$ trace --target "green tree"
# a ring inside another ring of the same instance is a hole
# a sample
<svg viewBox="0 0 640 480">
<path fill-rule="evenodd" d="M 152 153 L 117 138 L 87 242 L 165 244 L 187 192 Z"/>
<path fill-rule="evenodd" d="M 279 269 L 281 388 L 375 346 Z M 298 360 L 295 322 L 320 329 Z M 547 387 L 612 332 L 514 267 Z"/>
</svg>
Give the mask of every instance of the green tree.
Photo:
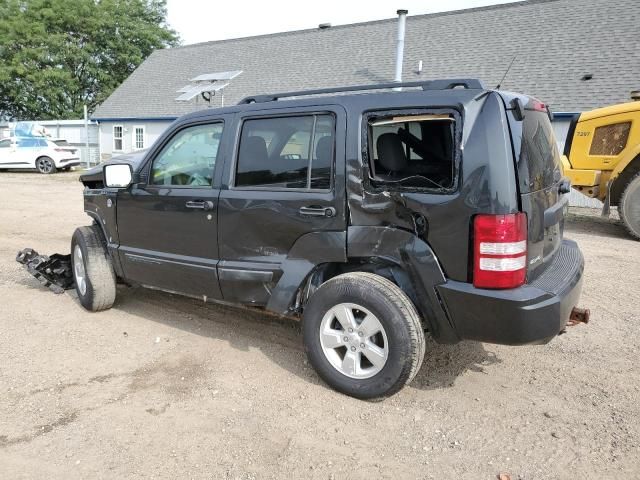
<svg viewBox="0 0 640 480">
<path fill-rule="evenodd" d="M 91 110 L 106 98 L 120 84 L 156 49 L 177 45 L 179 41 L 177 34 L 166 24 L 166 0 L 0 0 L 0 118 L 23 119 L 63 119 L 81 117 L 84 103 Z"/>
</svg>

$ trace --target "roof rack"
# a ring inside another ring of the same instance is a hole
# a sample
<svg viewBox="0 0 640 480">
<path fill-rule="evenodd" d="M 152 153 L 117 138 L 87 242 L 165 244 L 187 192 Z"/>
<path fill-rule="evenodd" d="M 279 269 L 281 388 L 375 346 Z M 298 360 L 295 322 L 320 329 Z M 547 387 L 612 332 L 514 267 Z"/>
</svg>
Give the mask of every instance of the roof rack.
<svg viewBox="0 0 640 480">
<path fill-rule="evenodd" d="M 407 82 L 397 82 L 352 86 L 337 87 L 320 89 L 298 91 L 249 96 L 242 99 L 238 104 L 262 103 L 276 101 L 283 98 L 347 92 L 358 91 L 389 89 L 404 87 L 420 87 L 424 90 L 446 90 L 460 87 L 468 89 L 485 89 L 483 83 L 478 79 L 442 79 L 425 81 Z"/>
</svg>

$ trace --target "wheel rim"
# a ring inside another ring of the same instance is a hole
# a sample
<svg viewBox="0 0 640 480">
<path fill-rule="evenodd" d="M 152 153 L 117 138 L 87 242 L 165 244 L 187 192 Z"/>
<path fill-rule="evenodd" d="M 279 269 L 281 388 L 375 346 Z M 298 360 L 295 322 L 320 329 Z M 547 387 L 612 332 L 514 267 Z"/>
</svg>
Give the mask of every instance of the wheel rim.
<svg viewBox="0 0 640 480">
<path fill-rule="evenodd" d="M 323 318 L 320 327 L 320 341 L 323 352 L 328 361 L 337 371 L 350 378 L 363 379 L 372 377 L 381 371 L 386 363 L 388 357 L 389 349 L 386 333 L 379 319 L 364 307 L 350 303 L 343 303 L 335 306 L 328 311 Z"/>
<path fill-rule="evenodd" d="M 43 173 L 50 173 L 52 169 L 53 165 L 51 160 L 45 158 L 41 158 L 37 160 L 37 169 Z"/>
<path fill-rule="evenodd" d="M 85 267 L 83 259 L 83 255 L 80 247 L 77 244 L 74 249 L 74 273 L 76 285 L 81 295 L 85 295 L 87 288 L 87 283 L 86 278 Z"/>
</svg>

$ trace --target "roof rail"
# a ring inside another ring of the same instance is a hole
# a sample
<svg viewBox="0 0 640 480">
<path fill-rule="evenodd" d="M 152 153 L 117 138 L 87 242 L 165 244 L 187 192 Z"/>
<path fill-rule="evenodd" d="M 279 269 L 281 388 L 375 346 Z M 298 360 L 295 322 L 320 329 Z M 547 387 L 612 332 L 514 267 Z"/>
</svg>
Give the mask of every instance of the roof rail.
<svg viewBox="0 0 640 480">
<path fill-rule="evenodd" d="M 269 94 L 250 96 L 244 98 L 237 104 L 262 103 L 276 101 L 283 98 L 347 92 L 388 89 L 392 89 L 402 87 L 419 87 L 423 90 L 443 90 L 456 88 L 460 87 L 468 89 L 485 89 L 483 83 L 478 79 L 468 79 L 461 78 L 457 79 L 441 79 L 425 81 L 407 82 L 395 82 L 365 85 L 337 87 L 320 89 L 298 91 Z"/>
</svg>

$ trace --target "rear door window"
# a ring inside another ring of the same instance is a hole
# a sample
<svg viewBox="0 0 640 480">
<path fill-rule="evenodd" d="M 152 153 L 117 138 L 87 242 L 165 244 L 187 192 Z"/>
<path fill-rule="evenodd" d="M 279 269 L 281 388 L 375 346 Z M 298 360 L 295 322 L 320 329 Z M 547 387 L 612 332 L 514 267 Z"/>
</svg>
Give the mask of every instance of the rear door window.
<svg viewBox="0 0 640 480">
<path fill-rule="evenodd" d="M 235 186 L 248 188 L 287 189 L 316 189 L 325 190 L 330 189 L 334 154 L 335 122 L 331 114 L 315 114 L 311 115 L 272 118 L 250 119 L 245 121 L 242 128 L 235 175 Z"/>
</svg>

